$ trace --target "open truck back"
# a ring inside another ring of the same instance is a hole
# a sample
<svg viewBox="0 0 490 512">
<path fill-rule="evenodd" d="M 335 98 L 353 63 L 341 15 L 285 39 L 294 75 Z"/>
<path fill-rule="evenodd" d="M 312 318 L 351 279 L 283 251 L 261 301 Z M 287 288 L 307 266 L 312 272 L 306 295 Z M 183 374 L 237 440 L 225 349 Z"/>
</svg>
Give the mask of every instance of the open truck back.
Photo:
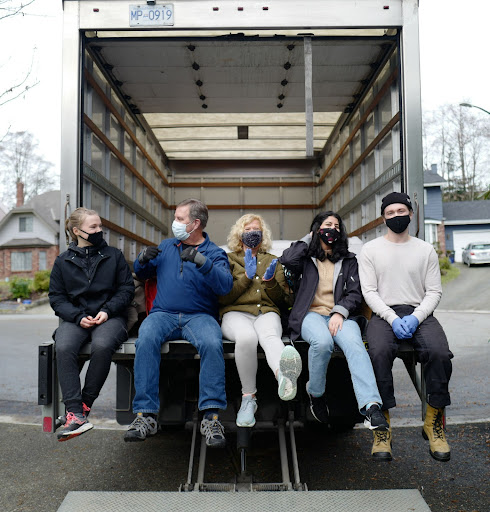
<svg viewBox="0 0 490 512">
<path fill-rule="evenodd" d="M 274 240 L 294 240 L 303 236 L 316 212 L 328 209 L 340 212 L 350 235 L 366 241 L 382 234 L 383 224 L 379 214 L 381 198 L 393 189 L 409 192 L 414 204 L 413 235 L 423 234 L 423 200 L 422 143 L 418 32 L 418 0 L 316 0 L 214 1 L 179 0 L 166 4 L 160 1 L 134 2 L 119 0 L 64 0 L 62 118 L 61 205 L 64 218 L 80 205 L 100 211 L 107 243 L 120 249 L 131 263 L 143 248 L 169 236 L 175 205 L 190 196 L 205 201 L 210 211 L 209 236 L 217 245 L 224 244 L 232 223 L 246 212 L 262 213 L 271 228 Z M 60 400 L 54 383 L 47 374 L 45 390 L 53 402 Z M 120 351 L 121 373 L 135 352 L 130 346 Z M 49 360 L 53 353 L 42 353 Z"/>
</svg>

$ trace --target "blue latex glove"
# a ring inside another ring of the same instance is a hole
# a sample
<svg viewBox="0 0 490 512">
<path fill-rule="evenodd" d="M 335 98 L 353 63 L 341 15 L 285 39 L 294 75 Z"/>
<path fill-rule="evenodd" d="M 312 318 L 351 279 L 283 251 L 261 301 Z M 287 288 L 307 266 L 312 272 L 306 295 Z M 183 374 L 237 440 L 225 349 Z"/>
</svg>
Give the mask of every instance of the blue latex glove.
<svg viewBox="0 0 490 512">
<path fill-rule="evenodd" d="M 245 270 L 246 274 L 249 279 L 253 279 L 255 275 L 257 268 L 257 259 L 256 257 L 252 257 L 252 250 L 248 247 L 245 251 Z"/>
<path fill-rule="evenodd" d="M 272 260 L 272 261 L 266 270 L 263 276 L 263 281 L 269 281 L 274 277 L 275 271 L 277 264 L 278 260 L 277 258 Z"/>
<path fill-rule="evenodd" d="M 407 331 L 408 331 L 413 335 L 419 325 L 419 322 L 417 318 L 412 314 L 412 315 L 403 316 L 402 321 Z"/>
<path fill-rule="evenodd" d="M 393 321 L 392 326 L 393 331 L 398 339 L 407 339 L 412 337 L 412 335 L 408 330 L 401 318 L 398 317 Z"/>
</svg>

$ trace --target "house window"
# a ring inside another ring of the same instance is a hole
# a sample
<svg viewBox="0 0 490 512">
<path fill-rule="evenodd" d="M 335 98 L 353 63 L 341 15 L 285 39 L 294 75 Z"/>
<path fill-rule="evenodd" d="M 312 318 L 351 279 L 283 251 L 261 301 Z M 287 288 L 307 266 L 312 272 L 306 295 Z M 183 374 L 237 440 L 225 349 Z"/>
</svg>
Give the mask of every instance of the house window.
<svg viewBox="0 0 490 512">
<path fill-rule="evenodd" d="M 438 241 L 437 234 L 437 225 L 435 224 L 426 224 L 425 227 L 425 239 L 428 243 L 433 244 L 437 242 Z"/>
<path fill-rule="evenodd" d="M 20 217 L 19 220 L 19 232 L 32 232 L 33 230 L 33 219 L 32 215 L 27 217 Z"/>
<path fill-rule="evenodd" d="M 45 251 L 40 251 L 39 254 L 39 270 L 46 270 L 47 266 L 47 252 Z"/>
<path fill-rule="evenodd" d="M 11 272 L 20 271 L 28 271 L 32 270 L 32 252 L 28 251 L 29 252 L 11 252 Z"/>
<path fill-rule="evenodd" d="M 424 205 L 427 205 L 428 201 L 428 198 L 427 189 L 424 189 Z"/>
</svg>

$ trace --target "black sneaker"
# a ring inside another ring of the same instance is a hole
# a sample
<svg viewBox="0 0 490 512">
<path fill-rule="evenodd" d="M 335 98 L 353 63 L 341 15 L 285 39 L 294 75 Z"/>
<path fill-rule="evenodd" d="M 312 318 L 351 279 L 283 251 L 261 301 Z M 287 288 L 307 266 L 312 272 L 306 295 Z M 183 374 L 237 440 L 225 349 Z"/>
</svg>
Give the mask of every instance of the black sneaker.
<svg viewBox="0 0 490 512">
<path fill-rule="evenodd" d="M 382 431 L 389 431 L 389 425 L 386 419 L 379 406 L 380 405 L 375 404 L 370 407 L 366 412 L 365 416 L 364 425 L 371 430 Z"/>
<path fill-rule="evenodd" d="M 66 416 L 65 422 L 62 429 L 57 435 L 58 441 L 63 442 L 78 436 L 89 430 L 93 428 L 92 424 L 88 422 L 85 415 L 83 414 L 68 412 Z"/>
<path fill-rule="evenodd" d="M 318 422 L 323 423 L 328 423 L 329 418 L 329 414 L 328 407 L 326 403 L 325 396 L 323 395 L 320 397 L 315 397 L 311 395 L 307 392 L 310 399 L 310 409 L 313 416 Z"/>
<path fill-rule="evenodd" d="M 156 434 L 158 429 L 158 425 L 157 421 L 154 417 L 150 415 L 144 416 L 143 413 L 137 413 L 135 420 L 129 425 L 128 429 L 125 434 L 124 439 L 125 442 L 133 442 L 144 441 L 148 437 L 150 437 Z"/>
<path fill-rule="evenodd" d="M 218 419 L 218 415 L 214 414 L 211 419 L 203 418 L 201 422 L 200 429 L 201 434 L 206 437 L 206 446 L 214 448 L 221 448 L 225 447 L 226 443 L 224 432 L 224 428 Z"/>
</svg>

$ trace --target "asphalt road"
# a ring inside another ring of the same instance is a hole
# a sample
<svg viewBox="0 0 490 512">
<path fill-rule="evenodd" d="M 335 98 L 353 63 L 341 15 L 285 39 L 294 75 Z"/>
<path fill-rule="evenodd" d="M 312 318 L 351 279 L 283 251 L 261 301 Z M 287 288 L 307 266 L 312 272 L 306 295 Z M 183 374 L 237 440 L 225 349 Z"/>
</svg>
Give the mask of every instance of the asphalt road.
<svg viewBox="0 0 490 512">
<path fill-rule="evenodd" d="M 394 372 L 398 405 L 392 412 L 394 431 L 394 460 L 390 463 L 375 463 L 370 457 L 371 433 L 361 427 L 343 434 L 335 434 L 320 428 L 298 432 L 297 439 L 301 480 L 308 484 L 309 489 L 383 489 L 418 488 L 433 512 L 485 512 L 490 510 L 490 479 L 488 461 L 490 442 L 490 406 L 488 401 L 490 333 L 490 312 L 467 312 L 490 310 L 488 279 L 489 267 L 470 268 L 463 268 L 459 278 L 445 286 L 443 300 L 436 315 L 445 329 L 454 355 L 451 385 L 452 406 L 447 409 L 448 435 L 453 455 L 449 463 L 438 463 L 429 457 L 427 444 L 420 435 L 421 418 L 419 400 L 401 362 L 397 361 Z M 144 443 L 127 445 L 122 440 L 123 428 L 114 422 L 115 378 L 113 370 L 94 408 L 91 418 L 96 427 L 92 432 L 66 443 L 57 443 L 55 436 L 42 433 L 40 426 L 40 409 L 37 405 L 37 345 L 49 338 L 58 322 L 47 306 L 29 310 L 26 314 L 0 315 L 0 346 L 3 354 L 0 360 L 0 478 L 0 510 L 9 512 L 56 511 L 70 490 L 142 491 L 149 490 L 174 491 L 186 480 L 190 433 L 185 431 L 167 431 Z M 276 438 L 269 434 L 256 435 L 248 465 L 259 481 L 280 481 Z M 209 453 L 206 480 L 211 481 L 229 481 L 234 473 L 225 452 Z M 234 439 L 232 433 L 227 439 L 233 447 Z"/>
</svg>

